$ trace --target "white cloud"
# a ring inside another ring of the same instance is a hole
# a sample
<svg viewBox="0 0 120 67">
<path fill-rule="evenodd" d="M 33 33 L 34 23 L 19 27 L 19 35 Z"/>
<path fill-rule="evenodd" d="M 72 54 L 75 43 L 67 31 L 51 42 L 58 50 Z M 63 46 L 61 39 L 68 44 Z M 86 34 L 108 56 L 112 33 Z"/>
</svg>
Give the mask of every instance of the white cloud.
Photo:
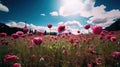
<svg viewBox="0 0 120 67">
<path fill-rule="evenodd" d="M 88 23 L 94 24 L 98 24 L 103 26 L 104 27 L 108 26 L 112 24 L 114 19 L 116 18 L 120 18 L 120 10 L 116 9 L 115 9 L 108 11 L 104 10 L 107 8 L 106 6 L 101 4 L 100 6 L 96 6 L 95 8 L 95 0 L 61 0 L 61 4 L 62 2 L 61 6 L 59 10 L 59 14 L 62 16 L 69 16 L 78 14 L 83 17 L 87 17 L 86 18 L 90 17 L 88 21 Z"/>
<path fill-rule="evenodd" d="M 8 7 L 7 7 L 4 5 L 0 3 L 0 11 L 6 12 L 10 12 L 9 11 Z"/>
<path fill-rule="evenodd" d="M 11 27 L 13 27 L 24 28 L 25 27 L 25 23 L 24 22 L 20 22 L 16 23 L 15 21 L 11 21 L 5 24 Z"/>
<path fill-rule="evenodd" d="M 78 29 L 82 27 L 83 27 L 81 23 L 78 21 L 74 21 L 76 20 L 73 21 L 61 22 L 58 23 L 58 25 L 64 25 L 68 28 L 73 28 L 71 29 L 75 28 L 73 29 Z"/>
<path fill-rule="evenodd" d="M 59 10 L 59 12 L 61 16 L 71 16 L 71 15 L 76 15 L 76 14 L 84 15 L 86 17 L 86 15 L 88 16 L 88 13 L 87 12 L 90 11 L 94 7 L 94 1 L 93 0 L 61 0 L 62 5 L 61 6 Z M 84 12 L 84 14 L 83 13 Z M 85 11 L 85 12 L 84 12 Z"/>
<path fill-rule="evenodd" d="M 47 16 L 44 14 L 39 14 L 42 16 Z"/>
<path fill-rule="evenodd" d="M 54 11 L 49 14 L 52 16 L 58 16 L 58 12 Z"/>
<path fill-rule="evenodd" d="M 41 31 L 45 31 L 45 29 L 48 33 L 50 31 L 48 27 L 46 26 L 37 26 L 33 24 L 26 24 L 29 29 L 37 30 Z M 25 26 L 25 22 L 19 22 L 11 21 L 5 24 L 9 26 L 11 27 L 13 27 L 24 28 Z M 57 32 L 57 26 L 53 26 L 51 30 L 53 32 Z"/>
</svg>

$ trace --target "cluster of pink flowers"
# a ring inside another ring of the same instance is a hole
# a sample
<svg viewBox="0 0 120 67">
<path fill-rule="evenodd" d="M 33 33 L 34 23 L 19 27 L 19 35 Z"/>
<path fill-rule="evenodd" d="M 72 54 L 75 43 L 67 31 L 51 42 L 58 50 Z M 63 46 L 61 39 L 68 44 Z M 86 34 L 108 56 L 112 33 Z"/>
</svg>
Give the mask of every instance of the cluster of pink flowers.
<svg viewBox="0 0 120 67">
<path fill-rule="evenodd" d="M 104 39 L 108 39 L 112 42 L 118 41 L 117 40 L 117 39 L 114 35 L 113 37 L 114 32 L 113 31 L 109 32 L 104 30 L 100 33 L 99 38 L 100 40 Z"/>
<path fill-rule="evenodd" d="M 58 40 L 58 37 L 56 36 L 51 36 L 49 37 L 53 40 Z"/>
<path fill-rule="evenodd" d="M 17 32 L 12 34 L 11 37 L 15 39 L 20 38 L 18 37 L 23 38 L 27 35 L 25 34 L 21 31 L 17 31 Z"/>
</svg>

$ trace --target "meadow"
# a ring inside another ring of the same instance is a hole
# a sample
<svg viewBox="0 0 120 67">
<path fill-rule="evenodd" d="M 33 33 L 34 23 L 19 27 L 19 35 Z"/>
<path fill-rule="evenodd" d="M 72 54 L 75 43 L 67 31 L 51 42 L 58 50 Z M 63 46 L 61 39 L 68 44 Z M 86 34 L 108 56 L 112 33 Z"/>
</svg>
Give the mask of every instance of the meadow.
<svg viewBox="0 0 120 67">
<path fill-rule="evenodd" d="M 35 33 L 37 34 L 28 33 L 26 34 L 21 31 L 19 31 L 15 33 L 8 37 L 6 33 L 0 33 L 0 67 L 120 67 L 120 31 L 111 31 L 109 32 L 104 30 L 100 30 L 100 28 L 95 28 L 97 29 L 93 29 L 93 33 L 86 34 L 82 34 L 76 35 L 71 34 L 71 32 L 59 34 L 60 35 L 45 35 L 41 32 Z M 65 27 L 63 26 L 57 29 L 59 33 L 63 32 Z M 81 32 L 79 31 L 75 31 L 79 33 Z M 48 26 L 48 28 L 52 28 L 50 27 Z"/>
</svg>

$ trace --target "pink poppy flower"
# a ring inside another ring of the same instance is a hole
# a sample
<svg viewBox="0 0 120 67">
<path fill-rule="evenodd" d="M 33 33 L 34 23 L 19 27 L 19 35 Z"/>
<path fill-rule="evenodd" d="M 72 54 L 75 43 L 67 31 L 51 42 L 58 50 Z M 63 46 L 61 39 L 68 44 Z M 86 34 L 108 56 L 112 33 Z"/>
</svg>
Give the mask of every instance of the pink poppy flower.
<svg viewBox="0 0 120 67">
<path fill-rule="evenodd" d="M 78 30 L 77 33 L 80 33 L 80 30 Z"/>
<path fill-rule="evenodd" d="M 24 28 L 23 30 L 26 34 L 28 32 L 28 28 Z"/>
<path fill-rule="evenodd" d="M 29 49 L 31 49 L 35 46 L 33 45 L 28 46 Z"/>
<path fill-rule="evenodd" d="M 115 52 L 114 51 L 112 55 L 114 56 L 112 57 L 120 58 L 120 52 L 116 51 Z"/>
<path fill-rule="evenodd" d="M 112 35 L 107 34 L 105 37 L 107 39 L 111 39 Z"/>
<path fill-rule="evenodd" d="M 99 57 L 96 58 L 96 63 L 97 65 L 101 65 L 102 63 L 102 59 Z"/>
<path fill-rule="evenodd" d="M 69 32 L 69 36 L 70 35 L 73 33 Z"/>
<path fill-rule="evenodd" d="M 43 39 L 39 37 L 35 37 L 34 39 L 33 37 L 32 43 L 36 45 L 41 45 L 43 40 L 41 40 Z"/>
<path fill-rule="evenodd" d="M 24 33 L 21 31 L 16 32 L 17 35 L 22 36 Z"/>
<path fill-rule="evenodd" d="M 92 32 L 95 34 L 100 34 L 101 33 L 103 29 L 102 30 L 102 26 L 93 26 L 92 28 Z"/>
<path fill-rule="evenodd" d="M 90 28 L 90 24 L 86 24 L 84 27 L 85 29 L 89 29 Z"/>
<path fill-rule="evenodd" d="M 4 62 L 9 62 L 10 61 L 17 60 L 19 58 L 15 55 L 6 55 L 4 58 Z"/>
<path fill-rule="evenodd" d="M 0 33 L 0 37 L 4 37 L 8 35 L 7 34 L 3 32 L 4 33 Z"/>
<path fill-rule="evenodd" d="M 14 63 L 12 67 L 21 67 L 23 66 L 19 63 Z"/>
<path fill-rule="evenodd" d="M 48 24 L 48 28 L 52 28 L 52 24 Z"/>
<path fill-rule="evenodd" d="M 111 42 L 113 42 L 117 40 L 117 38 L 116 37 L 112 37 L 110 38 Z"/>
<path fill-rule="evenodd" d="M 64 49 L 63 51 L 62 49 L 62 53 L 66 55 L 68 54 L 68 51 Z"/>
<path fill-rule="evenodd" d="M 103 35 L 99 35 L 98 39 L 99 38 L 101 40 L 104 38 Z"/>
<path fill-rule="evenodd" d="M 88 63 L 87 67 L 92 67 L 92 64 L 90 63 Z"/>
<path fill-rule="evenodd" d="M 35 60 L 36 59 L 36 55 L 34 54 L 30 57 Z"/>
<path fill-rule="evenodd" d="M 64 31 L 65 31 L 65 25 L 61 25 L 59 26 L 58 27 L 58 32 L 61 33 Z"/>
<path fill-rule="evenodd" d="M 19 37 L 19 35 L 17 34 L 12 34 L 11 36 L 15 39 Z"/>
</svg>

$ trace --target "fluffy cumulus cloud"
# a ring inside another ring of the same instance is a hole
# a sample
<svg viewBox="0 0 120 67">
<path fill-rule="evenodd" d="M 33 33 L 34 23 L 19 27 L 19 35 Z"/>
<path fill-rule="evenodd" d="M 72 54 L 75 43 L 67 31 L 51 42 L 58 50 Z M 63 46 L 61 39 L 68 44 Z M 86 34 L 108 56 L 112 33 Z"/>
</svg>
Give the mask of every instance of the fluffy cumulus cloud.
<svg viewBox="0 0 120 67">
<path fill-rule="evenodd" d="M 116 18 L 120 18 L 120 10 L 116 9 L 115 9 L 108 11 L 104 10 L 107 8 L 106 6 L 101 4 L 100 6 L 95 6 L 95 0 L 61 0 L 61 6 L 59 10 L 59 14 L 62 16 L 69 16 L 79 14 L 80 16 L 88 18 L 89 16 L 89 20 L 87 21 L 88 23 L 100 25 L 104 27 L 111 25 L 114 21 L 112 21 Z"/>
<path fill-rule="evenodd" d="M 51 14 L 49 15 L 54 16 L 58 16 L 58 12 L 56 11 L 54 11 L 49 13 Z"/>
<path fill-rule="evenodd" d="M 61 22 L 58 23 L 58 25 L 64 25 L 68 27 L 77 28 L 83 27 L 81 23 L 78 21 L 73 20 L 73 21 Z"/>
<path fill-rule="evenodd" d="M 6 12 L 10 12 L 9 11 L 8 7 L 7 7 L 4 5 L 0 3 L 0 11 Z"/>
<path fill-rule="evenodd" d="M 39 15 L 43 16 L 46 16 L 44 13 Z"/>
</svg>

